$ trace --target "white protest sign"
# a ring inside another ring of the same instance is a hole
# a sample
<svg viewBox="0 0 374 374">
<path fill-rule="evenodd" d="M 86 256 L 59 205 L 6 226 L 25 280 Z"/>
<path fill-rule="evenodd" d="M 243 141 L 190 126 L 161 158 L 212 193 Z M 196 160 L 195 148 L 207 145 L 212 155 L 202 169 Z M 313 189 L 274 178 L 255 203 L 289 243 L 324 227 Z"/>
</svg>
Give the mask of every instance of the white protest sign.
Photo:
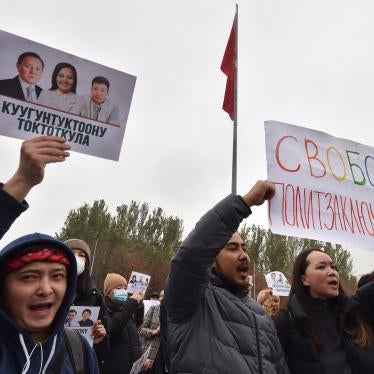
<svg viewBox="0 0 374 374">
<path fill-rule="evenodd" d="M 136 77 L 64 52 L 0 30 L 0 134 L 19 139 L 26 139 L 42 135 L 54 135 L 64 137 L 70 145 L 72 150 L 83 153 L 118 161 L 135 84 Z"/>
<path fill-rule="evenodd" d="M 278 271 L 273 271 L 265 275 L 266 283 L 267 281 L 267 286 L 272 288 L 273 295 L 284 296 L 288 296 L 290 292 L 291 287 L 288 281 L 282 272 Z"/>
<path fill-rule="evenodd" d="M 338 243 L 345 246 L 374 250 L 374 148 L 347 140 L 334 137 L 322 132 L 274 121 L 267 121 L 265 125 L 267 164 L 268 179 L 276 184 L 276 194 L 269 204 L 269 221 L 271 231 L 278 234 L 287 235 Z"/>
<path fill-rule="evenodd" d="M 70 308 L 64 324 L 66 328 L 74 329 L 79 333 L 86 338 L 90 345 L 93 346 L 92 331 L 92 327 L 97 320 L 99 315 L 100 307 L 88 306 L 71 306 Z"/>
<path fill-rule="evenodd" d="M 149 284 L 151 276 L 149 275 L 133 271 L 132 271 L 128 285 L 127 291 L 130 293 L 135 293 L 139 292 L 143 294 L 144 295 Z"/>
<path fill-rule="evenodd" d="M 144 308 L 144 316 L 145 316 L 148 310 L 153 306 L 159 305 L 160 303 L 160 301 L 158 300 L 143 300 Z"/>
<path fill-rule="evenodd" d="M 143 370 L 144 363 L 145 363 L 150 353 L 152 345 L 149 345 L 149 346 L 147 349 L 139 359 L 133 363 L 130 373 L 131 374 L 138 374 L 142 372 Z"/>
</svg>

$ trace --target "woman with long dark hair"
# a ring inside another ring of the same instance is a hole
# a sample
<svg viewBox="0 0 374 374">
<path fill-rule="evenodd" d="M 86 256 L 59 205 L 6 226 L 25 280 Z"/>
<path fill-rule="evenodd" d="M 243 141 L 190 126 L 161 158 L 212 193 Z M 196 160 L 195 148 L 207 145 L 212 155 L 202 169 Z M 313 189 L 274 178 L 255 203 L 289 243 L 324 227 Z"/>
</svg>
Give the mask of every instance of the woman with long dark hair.
<svg viewBox="0 0 374 374">
<path fill-rule="evenodd" d="M 359 289 L 354 296 L 348 297 L 344 292 L 340 283 L 339 274 L 334 263 L 328 255 L 321 250 L 312 248 L 302 251 L 296 258 L 293 269 L 292 285 L 287 310 L 280 311 L 274 319 L 289 367 L 292 374 L 328 374 L 332 373 L 347 374 L 363 374 L 374 373 L 374 341 L 373 336 L 374 314 L 374 282 Z"/>
<path fill-rule="evenodd" d="M 43 90 L 40 95 L 37 102 L 39 104 L 65 112 L 83 116 L 87 116 L 88 112 L 87 106 L 83 97 L 76 94 L 77 82 L 77 72 L 74 66 L 65 62 L 63 62 L 56 65 L 52 74 L 51 83 L 51 88 L 48 90 Z"/>
</svg>

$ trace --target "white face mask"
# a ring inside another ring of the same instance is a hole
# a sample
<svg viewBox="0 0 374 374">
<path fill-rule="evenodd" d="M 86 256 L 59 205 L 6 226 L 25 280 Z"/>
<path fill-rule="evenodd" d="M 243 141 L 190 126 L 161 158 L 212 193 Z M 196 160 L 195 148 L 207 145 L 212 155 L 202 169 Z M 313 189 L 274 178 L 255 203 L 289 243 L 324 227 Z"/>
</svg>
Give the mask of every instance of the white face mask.
<svg viewBox="0 0 374 374">
<path fill-rule="evenodd" d="M 78 276 L 82 274 L 85 268 L 85 264 L 86 260 L 81 257 L 75 256 L 75 257 L 77 264 L 77 274 Z"/>
</svg>

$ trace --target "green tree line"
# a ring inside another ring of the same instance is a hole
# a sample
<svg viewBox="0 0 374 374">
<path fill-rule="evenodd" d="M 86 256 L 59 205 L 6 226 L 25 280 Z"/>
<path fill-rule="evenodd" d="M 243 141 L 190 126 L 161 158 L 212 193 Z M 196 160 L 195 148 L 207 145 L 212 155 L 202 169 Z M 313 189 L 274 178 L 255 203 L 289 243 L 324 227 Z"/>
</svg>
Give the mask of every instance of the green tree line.
<svg viewBox="0 0 374 374">
<path fill-rule="evenodd" d="M 60 232 L 55 235 L 57 239 L 64 240 L 71 238 L 77 238 L 85 240 L 90 246 L 94 260 L 92 273 L 100 288 L 105 277 L 108 272 L 117 272 L 129 277 L 132 270 L 152 275 L 149 291 L 161 289 L 168 273 L 170 261 L 181 243 L 183 232 L 183 221 L 179 217 L 166 215 L 162 208 L 158 207 L 151 209 L 147 203 L 133 201 L 129 204 L 123 204 L 117 207 L 115 213 L 110 213 L 104 200 L 95 200 L 92 205 L 86 203 L 80 207 L 70 211 Z M 290 279 L 294 261 L 297 255 L 302 249 L 312 247 L 323 248 L 330 255 L 337 266 L 344 286 L 353 291 L 357 282 L 352 273 L 352 260 L 349 252 L 340 245 L 336 245 L 319 241 L 274 234 L 270 231 L 256 225 L 243 224 L 238 232 L 247 244 L 248 251 L 252 264 L 251 268 L 256 277 L 258 284 L 257 290 L 266 286 L 264 275 L 271 271 L 281 271 Z"/>
</svg>

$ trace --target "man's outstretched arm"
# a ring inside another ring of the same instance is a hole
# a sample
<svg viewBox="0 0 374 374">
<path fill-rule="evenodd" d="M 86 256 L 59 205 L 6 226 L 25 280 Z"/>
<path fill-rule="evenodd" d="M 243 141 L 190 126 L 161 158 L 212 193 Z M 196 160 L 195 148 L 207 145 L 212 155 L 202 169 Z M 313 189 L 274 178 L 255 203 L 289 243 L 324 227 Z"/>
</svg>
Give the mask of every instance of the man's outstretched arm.
<svg viewBox="0 0 374 374">
<path fill-rule="evenodd" d="M 203 216 L 196 225 L 194 229 L 184 241 L 172 261 L 170 273 L 166 288 L 167 312 L 170 319 L 176 321 L 181 321 L 192 316 L 202 297 L 209 283 L 209 270 L 215 258 L 231 237 L 236 232 L 241 221 L 251 213 L 250 206 L 261 205 L 264 201 L 273 197 L 275 190 L 273 183 L 265 181 L 258 181 L 247 194 L 242 196 L 229 195 Z"/>
</svg>

